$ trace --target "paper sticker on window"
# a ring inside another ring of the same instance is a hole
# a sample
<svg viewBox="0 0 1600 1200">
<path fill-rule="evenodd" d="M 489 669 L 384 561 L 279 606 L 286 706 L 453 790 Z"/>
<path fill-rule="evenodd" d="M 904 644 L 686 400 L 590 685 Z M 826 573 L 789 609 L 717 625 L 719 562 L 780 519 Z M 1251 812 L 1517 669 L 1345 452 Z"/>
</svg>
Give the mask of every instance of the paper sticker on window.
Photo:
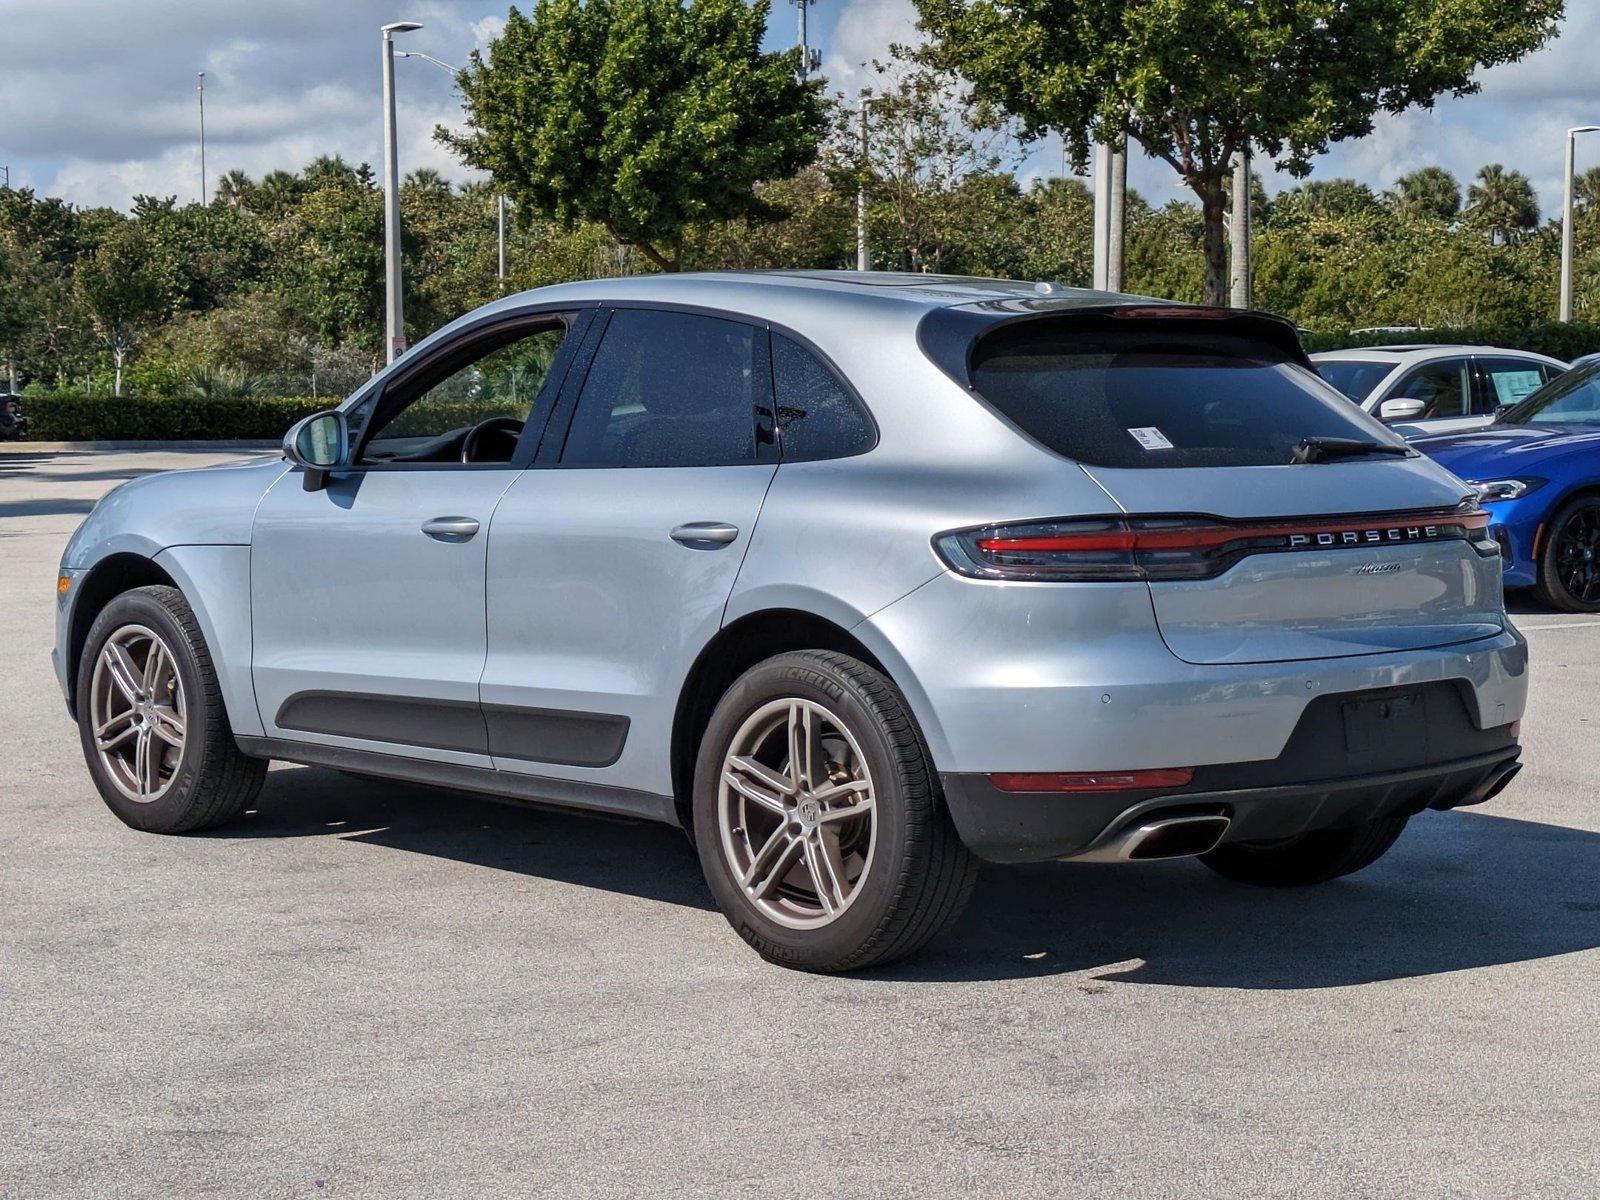
<svg viewBox="0 0 1600 1200">
<path fill-rule="evenodd" d="M 1490 375 L 1496 394 L 1497 406 L 1505 407 L 1517 404 L 1541 386 L 1541 375 L 1536 369 L 1522 371 L 1491 371 Z"/>
<path fill-rule="evenodd" d="M 1157 427 L 1137 427 L 1126 430 L 1145 450 L 1159 450 L 1174 449 L 1173 445 Z"/>
</svg>

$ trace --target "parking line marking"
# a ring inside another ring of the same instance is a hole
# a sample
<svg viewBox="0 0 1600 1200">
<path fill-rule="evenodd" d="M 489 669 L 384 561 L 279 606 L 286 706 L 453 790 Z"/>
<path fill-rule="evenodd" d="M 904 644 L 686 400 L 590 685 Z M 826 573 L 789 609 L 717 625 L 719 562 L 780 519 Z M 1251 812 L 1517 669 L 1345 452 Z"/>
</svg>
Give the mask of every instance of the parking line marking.
<svg viewBox="0 0 1600 1200">
<path fill-rule="evenodd" d="M 1579 621 L 1561 623 L 1534 625 L 1526 625 L 1518 627 L 1523 633 L 1544 630 L 1582 628 L 1600 626 L 1600 621 Z"/>
</svg>

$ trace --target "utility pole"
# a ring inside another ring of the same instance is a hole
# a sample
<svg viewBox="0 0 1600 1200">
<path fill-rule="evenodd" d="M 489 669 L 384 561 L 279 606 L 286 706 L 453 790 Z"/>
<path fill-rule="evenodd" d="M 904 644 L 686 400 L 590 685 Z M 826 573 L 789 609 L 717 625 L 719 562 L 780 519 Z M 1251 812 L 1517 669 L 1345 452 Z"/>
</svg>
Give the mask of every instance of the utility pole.
<svg viewBox="0 0 1600 1200">
<path fill-rule="evenodd" d="M 206 170 L 204 106 L 204 88 L 205 72 L 201 71 L 197 73 L 197 90 L 199 99 L 200 169 L 201 186 L 200 193 L 200 202 L 203 207 L 208 203 L 207 175 Z"/>
<path fill-rule="evenodd" d="M 1123 288 L 1124 258 L 1124 232 L 1126 201 L 1126 181 L 1127 169 L 1126 142 L 1113 145 L 1111 151 L 1109 193 L 1110 200 L 1107 231 L 1107 258 L 1106 291 L 1121 292 Z"/>
<path fill-rule="evenodd" d="M 1244 309 L 1251 307 L 1251 170 L 1248 148 L 1241 148 L 1237 153 L 1234 166 L 1232 207 L 1230 226 L 1230 303 L 1232 307 Z"/>
<path fill-rule="evenodd" d="M 381 26 L 382 78 L 384 138 L 385 219 L 384 224 L 386 296 L 386 361 L 392 363 L 406 348 L 404 328 L 401 265 L 401 237 L 395 96 L 394 87 L 394 57 L 393 34 L 423 28 L 418 22 L 397 22 Z"/>
<path fill-rule="evenodd" d="M 502 293 L 504 290 L 507 268 L 506 235 L 506 214 L 507 200 L 504 194 L 497 195 L 497 227 L 498 261 L 497 276 Z"/>
<path fill-rule="evenodd" d="M 859 133 L 860 175 L 856 199 L 856 232 L 857 270 L 862 272 L 871 270 L 867 231 L 867 209 L 866 176 L 869 166 L 868 117 L 868 95 L 864 89 L 860 97 L 859 116 Z"/>
<path fill-rule="evenodd" d="M 1579 133 L 1600 132 L 1600 126 L 1588 125 L 1569 129 L 1566 134 L 1563 210 L 1559 294 L 1559 320 L 1564 323 L 1571 321 L 1573 304 L 1574 235 L 1575 200 L 1574 195 L 1575 139 Z"/>
</svg>

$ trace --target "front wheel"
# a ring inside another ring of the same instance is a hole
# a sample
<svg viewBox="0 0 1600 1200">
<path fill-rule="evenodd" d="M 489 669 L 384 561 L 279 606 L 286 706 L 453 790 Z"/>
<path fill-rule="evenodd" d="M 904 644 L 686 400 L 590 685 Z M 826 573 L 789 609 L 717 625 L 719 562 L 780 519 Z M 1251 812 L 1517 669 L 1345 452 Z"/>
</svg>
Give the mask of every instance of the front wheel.
<svg viewBox="0 0 1600 1200">
<path fill-rule="evenodd" d="M 1262 886 L 1285 887 L 1318 884 L 1359 871 L 1377 860 L 1393 845 L 1407 824 L 1407 816 L 1384 817 L 1353 827 L 1315 831 L 1276 841 L 1227 843 L 1199 857 L 1201 861 L 1216 872 L 1235 881 Z"/>
<path fill-rule="evenodd" d="M 780 655 L 751 668 L 732 685 L 712 715 L 697 760 L 694 801 L 696 844 L 706 878 L 724 916 L 760 955 L 780 965 L 818 972 L 837 972 L 877 965 L 910 954 L 943 931 L 964 907 L 976 879 L 976 863 L 951 824 L 921 736 L 896 687 L 878 671 L 841 653 L 806 651 Z"/>
<path fill-rule="evenodd" d="M 148 832 L 181 833 L 214 827 L 238 817 L 260 791 L 267 762 L 242 755 L 233 739 L 210 654 L 192 610 L 177 588 L 147 585 L 119 595 L 109 603 L 92 624 L 79 670 L 76 693 L 81 745 L 94 782 L 109 808 L 126 824 Z"/>
<path fill-rule="evenodd" d="M 1538 591 L 1547 603 L 1562 611 L 1588 613 L 1600 612 L 1600 495 L 1577 496 L 1562 506 L 1548 524 L 1539 562 Z"/>
</svg>

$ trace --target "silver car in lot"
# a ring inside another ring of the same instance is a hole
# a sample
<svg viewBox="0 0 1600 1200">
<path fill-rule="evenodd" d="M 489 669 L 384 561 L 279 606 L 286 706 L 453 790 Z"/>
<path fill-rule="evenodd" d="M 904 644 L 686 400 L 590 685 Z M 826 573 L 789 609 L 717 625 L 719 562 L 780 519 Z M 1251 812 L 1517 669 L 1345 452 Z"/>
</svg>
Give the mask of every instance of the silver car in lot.
<svg viewBox="0 0 1600 1200">
<path fill-rule="evenodd" d="M 1310 356 L 1319 373 L 1345 395 L 1406 438 L 1467 431 L 1491 424 L 1498 413 L 1509 410 L 1545 383 L 1568 371 L 1568 364 L 1543 354 L 1485 346 L 1419 344 L 1364 347 L 1316 353 Z"/>
<path fill-rule="evenodd" d="M 1355 871 L 1384 853 L 1413 814 L 1485 801 L 1516 773 L 1527 680 L 1526 644 L 1504 615 L 1499 554 L 1467 489 L 1316 378 L 1290 325 L 1265 316 L 1007 281 L 827 272 L 664 276 L 559 285 L 501 300 L 438 331 L 333 410 L 291 429 L 282 458 L 141 478 L 108 493 L 71 540 L 61 566 L 56 664 L 97 787 L 118 818 L 139 829 L 183 833 L 240 817 L 275 759 L 674 823 L 692 835 L 714 898 L 738 933 L 769 960 L 815 971 L 860 968 L 914 951 L 952 921 L 973 887 L 978 859 L 1128 861 L 1194 856 L 1229 879 L 1263 885 L 1313 884 Z"/>
</svg>

